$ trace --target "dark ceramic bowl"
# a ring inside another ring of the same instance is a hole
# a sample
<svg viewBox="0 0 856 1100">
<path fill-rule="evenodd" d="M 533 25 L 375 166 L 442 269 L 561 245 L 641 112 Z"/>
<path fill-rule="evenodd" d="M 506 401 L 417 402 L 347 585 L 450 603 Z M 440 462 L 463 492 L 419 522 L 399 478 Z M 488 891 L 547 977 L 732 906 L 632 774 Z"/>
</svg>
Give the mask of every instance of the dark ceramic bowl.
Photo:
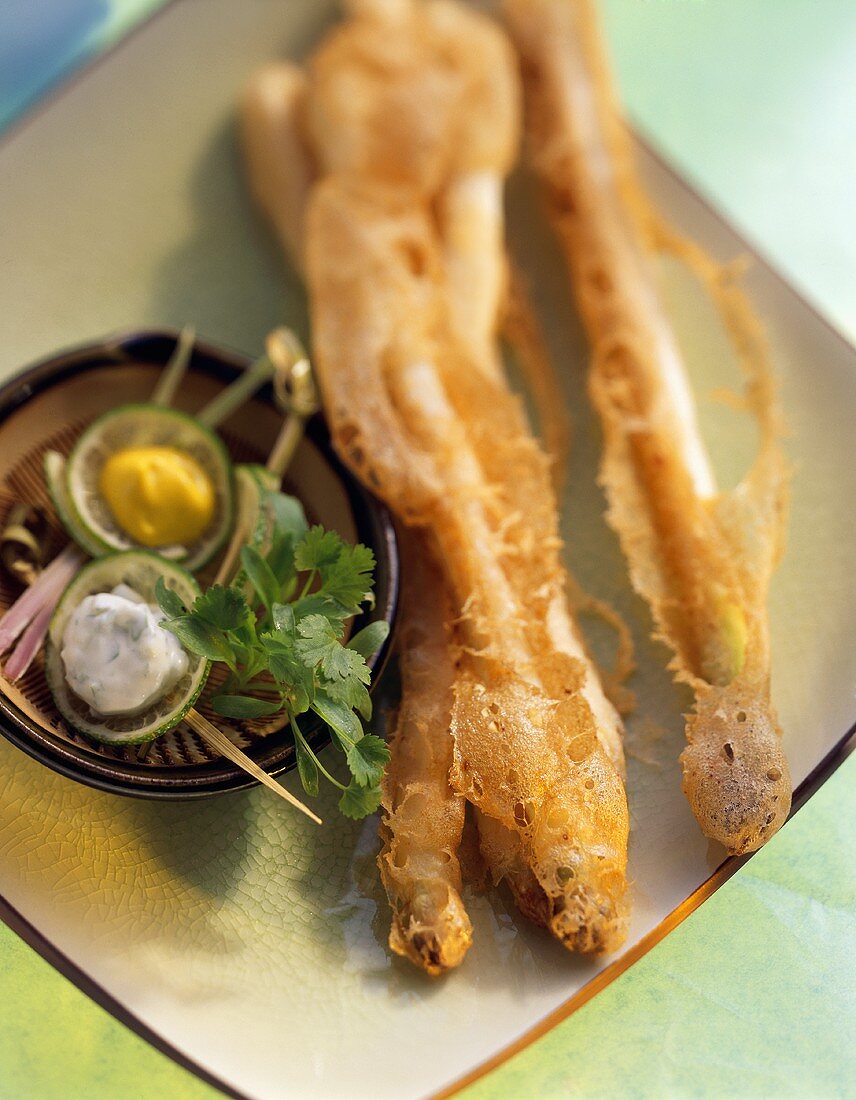
<svg viewBox="0 0 856 1100">
<path fill-rule="evenodd" d="M 54 527 L 54 551 L 65 541 L 49 503 L 41 472 L 42 454 L 48 446 L 67 451 L 83 426 L 107 409 L 129 401 L 146 400 L 174 348 L 176 332 L 146 329 L 75 349 L 29 367 L 0 389 L 0 517 L 13 501 L 22 499 L 43 507 Z M 68 778 L 115 793 L 155 799 L 189 799 L 252 787 L 255 782 L 232 763 L 210 753 L 206 746 L 185 726 L 160 738 L 141 756 L 138 747 L 117 749 L 90 743 L 64 727 L 52 703 L 39 657 L 19 685 L 3 684 L 0 693 L 0 733 L 37 760 Z M 389 511 L 351 476 L 335 455 L 322 417 L 314 417 L 289 469 L 285 487 L 301 499 L 311 520 L 371 547 L 376 556 L 375 607 L 353 621 L 354 632 L 378 618 L 394 624 L 398 590 L 399 566 L 394 526 Z M 282 421 L 268 388 L 224 423 L 221 433 L 236 461 L 263 461 Z M 176 405 L 191 412 L 199 408 L 247 366 L 247 358 L 198 341 Z M 244 751 L 273 776 L 295 767 L 294 747 L 288 729 L 263 734 L 257 727 L 230 722 L 242 734 Z M 330 741 L 326 726 L 308 715 L 302 728 L 316 750 Z M 20 591 L 5 575 L 0 580 L 0 609 L 8 606 Z M 389 650 L 390 640 L 369 662 L 376 685 Z"/>
</svg>

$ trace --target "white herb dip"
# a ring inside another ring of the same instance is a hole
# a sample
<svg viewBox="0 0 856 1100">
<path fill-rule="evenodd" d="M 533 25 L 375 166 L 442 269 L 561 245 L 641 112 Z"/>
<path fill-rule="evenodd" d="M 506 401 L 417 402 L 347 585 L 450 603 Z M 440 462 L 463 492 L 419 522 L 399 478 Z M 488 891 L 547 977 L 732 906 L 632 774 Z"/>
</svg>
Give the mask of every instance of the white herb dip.
<svg viewBox="0 0 856 1100">
<path fill-rule="evenodd" d="M 148 605 L 138 593 L 122 583 L 111 591 L 85 597 L 71 615 L 63 634 L 61 655 L 67 682 L 71 689 L 95 711 L 103 715 L 131 715 L 144 711 L 168 693 L 187 672 L 189 664 L 188 657 L 175 636 L 159 626 L 162 616 L 158 608 Z"/>
</svg>

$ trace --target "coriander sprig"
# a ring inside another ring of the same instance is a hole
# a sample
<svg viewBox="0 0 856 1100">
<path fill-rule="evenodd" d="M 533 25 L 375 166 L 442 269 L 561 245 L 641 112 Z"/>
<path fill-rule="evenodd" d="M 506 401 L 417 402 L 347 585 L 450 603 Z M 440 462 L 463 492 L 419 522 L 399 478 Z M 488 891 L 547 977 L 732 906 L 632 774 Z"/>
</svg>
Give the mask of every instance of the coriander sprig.
<svg viewBox="0 0 856 1100">
<path fill-rule="evenodd" d="M 345 625 L 371 598 L 375 560 L 372 551 L 362 544 L 348 545 L 335 532 L 308 525 L 298 501 L 281 493 L 270 493 L 267 503 L 273 521 L 268 547 L 245 545 L 241 552 L 241 574 L 231 586 L 213 585 L 188 608 L 161 580 L 155 594 L 165 617 L 162 626 L 171 631 L 188 651 L 225 665 L 229 673 L 220 693 L 210 700 L 215 713 L 230 719 L 254 719 L 284 714 L 292 730 L 300 779 L 307 794 L 317 795 L 321 776 L 340 790 L 339 809 L 348 817 L 359 819 L 377 810 L 381 800 L 380 782 L 390 752 L 380 737 L 364 731 L 363 722 L 371 719 L 370 672 L 365 660 L 380 648 L 388 633 L 388 624 L 376 621 L 345 641 Z M 298 719 L 311 712 L 329 727 L 332 739 L 342 752 L 350 775 L 347 783 L 341 781 L 325 767 L 305 738 Z"/>
</svg>

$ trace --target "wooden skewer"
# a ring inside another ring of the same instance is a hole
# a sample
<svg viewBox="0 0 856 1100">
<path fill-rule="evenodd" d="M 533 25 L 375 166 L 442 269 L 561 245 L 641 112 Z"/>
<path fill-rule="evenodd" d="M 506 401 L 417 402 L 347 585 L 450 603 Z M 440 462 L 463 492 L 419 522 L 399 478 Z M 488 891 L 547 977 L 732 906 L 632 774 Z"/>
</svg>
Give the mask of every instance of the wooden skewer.
<svg viewBox="0 0 856 1100">
<path fill-rule="evenodd" d="M 216 727 L 198 711 L 191 709 L 185 716 L 184 721 L 212 747 L 216 749 L 263 785 L 301 811 L 314 822 L 319 825 L 323 823 L 319 817 L 262 769 L 248 756 L 236 746 Z"/>
</svg>

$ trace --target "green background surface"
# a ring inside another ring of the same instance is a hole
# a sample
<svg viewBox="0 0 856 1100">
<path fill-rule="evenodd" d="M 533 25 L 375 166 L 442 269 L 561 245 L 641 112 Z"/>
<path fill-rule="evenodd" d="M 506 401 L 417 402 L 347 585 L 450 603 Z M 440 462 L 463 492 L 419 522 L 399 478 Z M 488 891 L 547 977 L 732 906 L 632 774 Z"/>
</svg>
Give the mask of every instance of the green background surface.
<svg viewBox="0 0 856 1100">
<path fill-rule="evenodd" d="M 606 28 L 625 103 L 635 123 L 674 162 L 787 277 L 850 337 L 856 337 L 856 206 L 853 183 L 856 170 L 856 11 L 852 0 L 602 0 Z"/>
<path fill-rule="evenodd" d="M 117 1100 L 121 1097 L 134 1097 L 138 1100 L 194 1100 L 221 1095 L 184 1070 L 125 1027 L 66 980 L 7 927 L 0 922 L 0 1097 L 5 1100 Z"/>
<path fill-rule="evenodd" d="M 467 1092 L 479 1100 L 521 1096 L 764 1096 L 841 1097 L 856 1094 L 854 957 L 856 953 L 854 827 L 856 823 L 856 764 L 851 758 L 770 844 L 668 938 L 579 1012 Z M 603 10 L 625 100 L 639 127 L 851 338 L 856 334 L 856 205 L 852 198 L 856 156 L 856 8 L 847 0 L 606 0 Z M 0 925 L 0 1097 L 18 1100 L 197 1097 L 214 1093 L 92 1003 L 6 928 Z M 27 88 L 0 83 L 0 125 L 82 60 L 113 40 L 143 14 L 159 6 L 157 0 L 114 0 L 93 5 L 77 38 L 29 68 Z M 8 15 L 0 20 L 1 48 L 33 48 L 33 38 L 10 41 Z"/>
</svg>

